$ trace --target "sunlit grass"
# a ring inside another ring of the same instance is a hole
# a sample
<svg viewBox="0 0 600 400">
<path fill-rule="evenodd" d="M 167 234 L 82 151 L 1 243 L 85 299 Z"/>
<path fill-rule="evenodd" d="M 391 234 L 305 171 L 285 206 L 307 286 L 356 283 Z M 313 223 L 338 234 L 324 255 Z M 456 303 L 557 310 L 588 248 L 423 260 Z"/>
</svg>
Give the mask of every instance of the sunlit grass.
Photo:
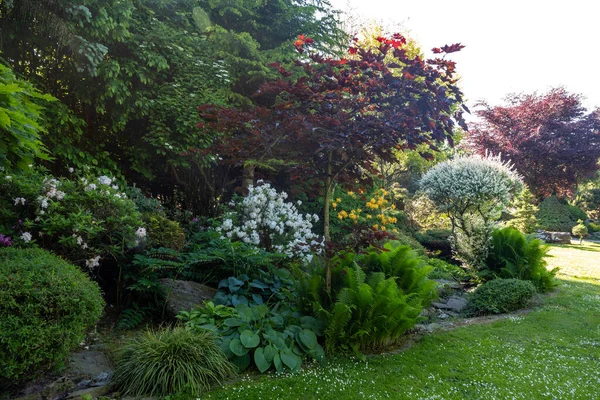
<svg viewBox="0 0 600 400">
<path fill-rule="evenodd" d="M 324 365 L 306 369 L 296 375 L 269 376 L 254 380 L 249 379 L 208 394 L 206 398 L 221 399 L 407 399 L 598 399 L 600 383 L 600 245 L 586 243 L 582 246 L 552 246 L 550 250 L 549 268 L 561 267 L 558 277 L 561 284 L 557 290 L 541 299 L 538 306 L 529 314 L 503 319 L 490 324 L 461 327 L 449 332 L 440 332 L 425 336 L 409 349 L 398 354 L 369 357 L 366 362 L 344 359 L 331 361 Z"/>
</svg>

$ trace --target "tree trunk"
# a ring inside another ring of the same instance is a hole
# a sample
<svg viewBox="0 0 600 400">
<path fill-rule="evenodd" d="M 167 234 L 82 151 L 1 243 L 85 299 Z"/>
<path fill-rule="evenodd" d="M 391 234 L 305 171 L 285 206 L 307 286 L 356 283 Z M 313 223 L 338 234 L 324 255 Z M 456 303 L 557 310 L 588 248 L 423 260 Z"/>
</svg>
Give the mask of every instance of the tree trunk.
<svg viewBox="0 0 600 400">
<path fill-rule="evenodd" d="M 329 152 L 328 158 L 327 173 L 325 189 L 324 210 L 324 234 L 325 246 L 326 268 L 326 289 L 328 294 L 332 293 L 331 292 L 331 270 L 330 259 L 327 253 L 328 244 L 331 240 L 330 233 L 330 202 L 332 194 L 331 192 L 332 184 L 332 152 Z"/>
<path fill-rule="evenodd" d="M 250 185 L 254 185 L 255 167 L 255 165 L 246 165 L 243 170 L 242 185 L 242 193 L 245 197 L 248 193 Z"/>
</svg>

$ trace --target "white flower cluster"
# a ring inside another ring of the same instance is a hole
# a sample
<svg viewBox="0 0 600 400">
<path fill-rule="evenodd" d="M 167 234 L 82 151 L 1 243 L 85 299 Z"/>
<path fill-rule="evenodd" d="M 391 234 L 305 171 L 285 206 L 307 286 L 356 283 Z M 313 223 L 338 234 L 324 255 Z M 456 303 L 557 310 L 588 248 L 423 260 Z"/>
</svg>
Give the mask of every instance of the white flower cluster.
<svg viewBox="0 0 600 400">
<path fill-rule="evenodd" d="M 31 233 L 27 232 L 24 232 L 20 237 L 23 241 L 27 243 L 31 241 L 32 240 L 32 236 Z"/>
<path fill-rule="evenodd" d="M 241 240 L 246 243 L 283 253 L 291 257 L 299 257 L 309 263 L 312 258 L 313 254 L 321 254 L 324 243 L 320 237 L 312 232 L 313 223 L 318 221 L 318 216 L 308 214 L 304 216 L 300 214 L 293 203 L 283 201 L 288 197 L 285 192 L 279 193 L 267 183 L 259 186 L 250 186 L 248 195 L 237 206 L 237 211 L 230 212 L 225 215 L 222 224 L 217 230 L 229 238 Z"/>
<path fill-rule="evenodd" d="M 14 204 L 15 206 L 19 204 L 20 203 L 21 205 L 25 205 L 26 201 L 26 199 L 21 197 L 18 197 L 14 199 Z"/>
<path fill-rule="evenodd" d="M 76 243 L 84 250 L 88 248 L 88 246 L 87 244 L 81 236 L 77 234 L 77 230 L 74 230 L 75 233 L 72 234 L 72 237 L 76 239 Z"/>
<path fill-rule="evenodd" d="M 86 266 L 87 266 L 89 270 L 91 270 L 95 267 L 99 266 L 100 255 L 97 256 L 90 259 L 86 260 Z"/>
<path fill-rule="evenodd" d="M 147 228 L 142 227 L 138 227 L 135 233 L 136 236 L 141 239 L 145 238 L 147 234 L 146 229 Z"/>
<path fill-rule="evenodd" d="M 111 195 L 115 198 L 119 199 L 123 199 L 127 198 L 126 194 L 119 191 L 119 186 L 115 184 L 115 178 L 111 178 L 107 176 L 101 176 L 97 178 L 95 182 L 90 182 L 84 177 L 80 178 L 81 183 L 84 185 L 84 191 L 94 191 L 98 189 L 100 194 L 105 196 L 109 196 Z M 113 189 L 112 191 L 109 189 Z"/>
</svg>

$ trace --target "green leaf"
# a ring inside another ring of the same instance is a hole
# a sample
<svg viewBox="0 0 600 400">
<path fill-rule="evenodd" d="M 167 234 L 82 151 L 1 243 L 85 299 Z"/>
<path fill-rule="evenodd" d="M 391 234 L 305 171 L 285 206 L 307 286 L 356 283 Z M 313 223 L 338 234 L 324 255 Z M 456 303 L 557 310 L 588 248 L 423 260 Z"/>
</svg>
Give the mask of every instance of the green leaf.
<svg viewBox="0 0 600 400">
<path fill-rule="evenodd" d="M 302 361 L 300 357 L 292 352 L 293 351 L 288 348 L 286 349 L 281 351 L 280 354 L 281 360 L 289 369 L 293 371 L 297 371 L 300 368 Z"/>
<path fill-rule="evenodd" d="M 230 349 L 233 353 L 234 354 L 238 356 L 242 356 L 248 353 L 250 349 L 245 347 L 240 340 L 236 338 L 231 341 L 229 347 Z"/>
<path fill-rule="evenodd" d="M 306 329 L 303 329 L 298 335 L 298 339 L 309 349 L 314 349 L 318 343 L 317 342 L 317 338 L 315 334 L 315 333 L 310 330 Z"/>
<path fill-rule="evenodd" d="M 282 372 L 283 370 L 283 366 L 282 361 L 280 357 L 280 354 L 275 354 L 275 355 L 273 359 L 273 363 L 275 366 L 277 372 Z"/>
<path fill-rule="evenodd" d="M 240 340 L 243 345 L 248 348 L 254 348 L 258 346 L 260 342 L 260 338 L 259 335 L 249 330 L 245 330 L 241 333 L 240 338 Z"/>
<path fill-rule="evenodd" d="M 228 318 L 223 321 L 224 325 L 228 326 L 229 327 L 235 327 L 243 325 L 244 323 L 245 322 L 238 318 L 230 317 L 232 318 Z"/>
<path fill-rule="evenodd" d="M 257 367 L 261 373 L 263 373 L 269 369 L 271 365 L 271 362 L 267 360 L 264 354 L 264 350 L 261 346 L 261 348 L 257 348 L 254 353 L 254 360 Z"/>
<path fill-rule="evenodd" d="M 270 363 L 272 362 L 276 354 L 278 353 L 275 347 L 270 344 L 264 347 L 264 356 L 267 362 L 268 361 Z"/>
</svg>

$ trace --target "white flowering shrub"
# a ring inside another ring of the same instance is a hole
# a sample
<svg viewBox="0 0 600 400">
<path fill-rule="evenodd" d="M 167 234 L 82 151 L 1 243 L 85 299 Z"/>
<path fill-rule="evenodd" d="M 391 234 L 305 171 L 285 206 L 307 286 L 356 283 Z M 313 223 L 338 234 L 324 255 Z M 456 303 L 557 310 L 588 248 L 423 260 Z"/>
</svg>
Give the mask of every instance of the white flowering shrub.
<svg viewBox="0 0 600 400">
<path fill-rule="evenodd" d="M 479 268 L 483 267 L 483 261 L 487 255 L 493 229 L 496 221 L 500 216 L 502 211 L 509 205 L 512 198 L 523 189 L 523 183 L 521 177 L 515 172 L 510 164 L 502 161 L 499 156 L 468 156 L 446 161 L 436 165 L 423 176 L 420 182 L 421 189 L 435 204 L 439 211 L 447 214 L 451 220 L 453 235 L 453 244 L 456 257 L 470 267 Z"/>
<path fill-rule="evenodd" d="M 145 239 L 146 231 L 134 202 L 128 198 L 112 177 L 105 176 L 95 177 L 87 175 L 79 176 L 74 170 L 69 179 L 49 177 L 42 171 L 32 169 L 10 176 L 0 175 L 0 234 L 11 239 L 11 244 L 25 247 L 35 245 L 48 249 L 64 257 L 73 263 L 90 270 L 94 270 L 108 259 L 117 262 L 122 260 L 128 249 L 136 246 Z"/>
<path fill-rule="evenodd" d="M 309 263 L 314 254 L 321 254 L 323 246 L 323 240 L 312 231 L 313 223 L 318 221 L 318 216 L 309 214 L 304 215 L 300 214 L 293 203 L 284 201 L 288 198 L 285 192 L 278 192 L 268 184 L 263 184 L 259 186 L 250 186 L 248 196 L 232 202 L 233 210 L 225 214 L 221 225 L 216 229 L 224 236 L 234 240 L 239 240 L 252 245 L 263 248 L 268 251 L 273 251 L 285 254 L 291 257 L 298 257 Z M 299 200 L 298 205 L 302 204 Z"/>
</svg>

